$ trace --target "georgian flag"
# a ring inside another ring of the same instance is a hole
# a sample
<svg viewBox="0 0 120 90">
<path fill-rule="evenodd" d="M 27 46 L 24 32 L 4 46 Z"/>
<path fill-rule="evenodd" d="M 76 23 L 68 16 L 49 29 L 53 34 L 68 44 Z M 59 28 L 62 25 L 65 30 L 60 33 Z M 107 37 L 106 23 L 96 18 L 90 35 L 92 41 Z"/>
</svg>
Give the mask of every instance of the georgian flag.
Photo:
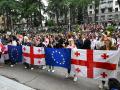
<svg viewBox="0 0 120 90">
<path fill-rule="evenodd" d="M 4 45 L 3 50 L 3 52 L 2 57 L 5 59 L 3 60 L 8 60 L 9 58 L 8 49 L 8 45 Z"/>
<path fill-rule="evenodd" d="M 23 56 L 23 62 L 25 62 L 29 64 L 36 65 L 45 65 L 45 55 L 44 48 L 43 47 L 39 47 L 27 46 L 22 46 Z"/>
<path fill-rule="evenodd" d="M 1 55 L 0 62 L 3 63 L 4 63 L 4 61 L 9 59 L 8 48 L 8 46 L 6 45 L 2 45 L 2 47 L 0 47 L 1 49 L 2 54 Z"/>
<path fill-rule="evenodd" d="M 2 43 L 0 41 L 0 50 L 1 54 L 3 51 L 3 47 L 4 47 Z"/>
<path fill-rule="evenodd" d="M 73 49 L 71 52 L 71 59 L 72 57 L 71 64 L 71 74 L 72 76 L 83 77 L 89 78 L 100 79 L 106 79 L 110 77 L 116 77 L 115 75 L 117 74 L 115 73 L 118 66 L 119 56 L 120 56 L 119 54 L 120 52 L 119 51 L 115 51 L 99 50 L 85 50 L 77 49 Z"/>
</svg>

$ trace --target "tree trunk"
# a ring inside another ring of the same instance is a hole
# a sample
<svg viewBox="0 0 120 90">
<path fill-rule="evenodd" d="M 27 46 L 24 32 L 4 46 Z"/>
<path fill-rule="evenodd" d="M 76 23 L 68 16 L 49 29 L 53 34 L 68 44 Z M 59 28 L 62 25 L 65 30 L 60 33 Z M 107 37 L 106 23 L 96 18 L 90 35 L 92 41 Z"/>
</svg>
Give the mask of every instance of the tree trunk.
<svg viewBox="0 0 120 90">
<path fill-rule="evenodd" d="M 75 13 L 76 15 L 75 8 L 74 7 L 71 7 L 71 24 L 75 24 Z"/>
<path fill-rule="evenodd" d="M 64 21 L 66 25 L 67 23 L 67 12 L 65 12 L 64 17 Z"/>
<path fill-rule="evenodd" d="M 8 23 L 9 18 L 8 11 L 6 11 L 6 29 L 9 30 L 9 21 Z"/>
<path fill-rule="evenodd" d="M 39 5 L 39 11 L 40 9 L 39 14 L 39 21 L 41 28 L 42 26 L 42 18 L 41 9 L 41 5 L 40 7 L 41 3 L 41 0 L 38 1 Z"/>
<path fill-rule="evenodd" d="M 56 12 L 56 20 L 58 27 L 59 25 L 59 15 L 57 10 Z"/>
<path fill-rule="evenodd" d="M 88 23 L 87 16 L 86 7 L 83 7 L 83 21 L 84 23 Z"/>
<path fill-rule="evenodd" d="M 39 13 L 39 19 L 40 25 L 42 28 L 42 18 L 41 9 Z"/>
<path fill-rule="evenodd" d="M 28 22 L 29 24 L 29 17 L 26 18 L 27 22 L 27 30 L 29 26 Z"/>
<path fill-rule="evenodd" d="M 32 21 L 33 16 L 31 14 L 30 21 L 30 27 L 33 28 L 33 19 Z"/>
<path fill-rule="evenodd" d="M 77 19 L 78 24 L 82 24 L 83 20 L 83 16 L 82 7 L 78 7 L 78 21 Z"/>
<path fill-rule="evenodd" d="M 76 14 L 75 7 L 73 10 L 73 24 L 75 24 Z"/>
</svg>

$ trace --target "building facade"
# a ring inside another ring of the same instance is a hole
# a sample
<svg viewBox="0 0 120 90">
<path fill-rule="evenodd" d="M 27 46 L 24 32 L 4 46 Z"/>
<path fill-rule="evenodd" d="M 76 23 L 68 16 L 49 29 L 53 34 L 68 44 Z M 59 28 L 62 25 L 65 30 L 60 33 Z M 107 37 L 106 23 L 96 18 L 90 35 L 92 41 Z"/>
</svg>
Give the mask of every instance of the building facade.
<svg viewBox="0 0 120 90">
<path fill-rule="evenodd" d="M 100 0 L 99 5 L 96 9 L 96 19 L 98 23 L 104 23 L 113 22 L 117 24 L 119 24 L 120 22 L 120 10 L 119 5 L 117 1 L 118 0 Z M 89 3 L 88 10 L 89 20 L 92 24 L 93 23 L 95 22 L 95 4 L 93 1 L 90 5 Z"/>
</svg>

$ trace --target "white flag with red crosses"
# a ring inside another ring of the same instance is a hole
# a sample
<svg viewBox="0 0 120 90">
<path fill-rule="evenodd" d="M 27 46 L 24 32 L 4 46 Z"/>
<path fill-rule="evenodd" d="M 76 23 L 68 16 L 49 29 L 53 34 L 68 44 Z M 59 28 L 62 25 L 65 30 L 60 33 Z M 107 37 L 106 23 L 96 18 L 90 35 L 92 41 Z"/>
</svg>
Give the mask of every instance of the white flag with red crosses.
<svg viewBox="0 0 120 90">
<path fill-rule="evenodd" d="M 8 46 L 6 45 L 5 44 L 2 48 L 2 52 L 0 60 L 1 63 L 4 63 L 5 60 L 9 60 L 8 50 Z"/>
<path fill-rule="evenodd" d="M 71 63 L 72 63 L 71 66 L 71 74 L 72 76 L 83 77 L 97 79 L 106 79 L 110 77 L 115 77 L 116 73 L 115 73 L 118 66 L 119 59 L 120 55 L 119 53 L 120 53 L 119 51 L 115 51 L 99 50 L 85 50 L 77 49 L 73 49 L 71 52 L 71 60 L 72 58 Z"/>
<path fill-rule="evenodd" d="M 25 62 L 29 64 L 36 65 L 45 65 L 45 52 L 43 47 L 39 47 L 27 46 L 22 46 L 23 56 L 23 62 Z"/>
</svg>

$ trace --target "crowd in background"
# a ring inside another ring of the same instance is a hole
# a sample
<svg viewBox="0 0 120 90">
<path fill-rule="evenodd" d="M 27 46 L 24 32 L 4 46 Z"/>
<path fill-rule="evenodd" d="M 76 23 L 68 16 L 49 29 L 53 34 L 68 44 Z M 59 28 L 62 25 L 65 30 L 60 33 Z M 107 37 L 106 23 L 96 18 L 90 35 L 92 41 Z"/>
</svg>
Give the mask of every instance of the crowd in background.
<svg viewBox="0 0 120 90">
<path fill-rule="evenodd" d="M 119 31 L 111 33 L 106 31 L 101 33 L 99 32 L 90 32 L 76 33 L 74 32 L 70 33 L 71 32 L 66 33 L 62 34 L 64 33 L 58 33 L 48 34 L 42 33 L 34 35 L 27 34 L 21 35 L 20 34 L 8 35 L 6 34 L 0 35 L 1 36 L 0 40 L 2 44 L 7 45 L 21 45 L 34 46 L 43 47 L 60 48 L 70 48 L 85 49 L 102 50 L 106 50 L 117 49 L 117 47 L 120 37 L 120 33 Z"/>
<path fill-rule="evenodd" d="M 32 46 L 41 47 L 58 48 L 62 48 L 79 49 L 84 49 L 101 50 L 117 50 L 120 45 L 120 31 L 118 30 L 112 32 L 104 31 L 104 29 L 101 33 L 100 29 L 101 30 L 104 28 L 100 27 L 99 30 L 93 31 L 94 30 L 83 32 L 74 32 L 58 33 L 47 33 L 31 34 L 27 33 L 19 34 L 10 34 L 12 35 L 5 34 L 1 34 L 0 37 L 0 46 L 5 45 L 12 45 L 17 46 L 21 45 Z M 53 72 L 54 72 L 54 68 L 53 66 L 49 66 L 49 70 Z M 29 65 L 25 63 L 25 66 L 28 67 L 29 67 Z M 92 29 L 97 26 L 91 26 Z M 68 70 L 68 75 L 70 74 L 70 70 Z M 104 81 L 103 81 L 104 83 L 106 82 Z M 1 50 L 0 52 L 2 52 Z"/>
<path fill-rule="evenodd" d="M 98 31 L 105 29 L 103 25 L 101 24 L 83 24 L 79 26 L 81 27 L 80 28 L 83 30 Z"/>
<path fill-rule="evenodd" d="M 32 46 L 41 47 L 58 48 L 62 48 L 79 49 L 84 49 L 101 50 L 117 50 L 119 45 L 120 45 L 120 31 L 118 30 L 112 31 L 114 32 L 109 32 L 101 25 L 87 24 L 83 24 L 85 25 L 80 25 L 80 28 L 83 30 L 79 32 L 73 32 L 55 33 L 27 33 L 27 32 L 22 34 L 14 33 L 10 34 L 6 33 L 7 34 L 1 34 L 0 37 L 0 42 L 1 46 L 4 45 L 12 45 L 17 46 L 21 45 Z M 88 32 L 87 30 L 88 28 Z M 1 50 L 0 52 L 2 52 Z"/>
</svg>

